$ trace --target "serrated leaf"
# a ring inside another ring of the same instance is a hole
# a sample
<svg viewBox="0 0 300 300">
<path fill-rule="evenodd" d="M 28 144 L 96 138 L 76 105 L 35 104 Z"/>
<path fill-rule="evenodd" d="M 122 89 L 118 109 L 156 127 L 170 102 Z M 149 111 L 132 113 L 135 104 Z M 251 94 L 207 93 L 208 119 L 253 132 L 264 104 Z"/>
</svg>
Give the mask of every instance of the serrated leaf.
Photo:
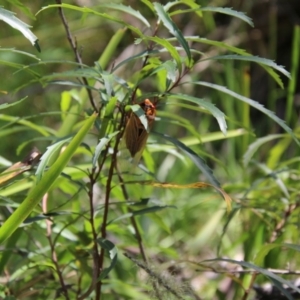
<svg viewBox="0 0 300 300">
<path fill-rule="evenodd" d="M 279 118 L 271 111 L 265 108 L 264 106 L 257 102 L 251 99 L 234 92 L 226 88 L 226 87 L 211 83 L 200 81 L 197 82 L 192 82 L 192 83 L 208 87 L 220 91 L 233 97 L 246 103 L 267 115 L 269 117 L 282 127 L 287 133 L 291 135 L 291 136 L 297 144 L 298 145 L 300 146 L 300 142 L 297 137 L 290 128 L 286 125 L 284 121 Z"/>
<path fill-rule="evenodd" d="M 128 28 L 142 38 L 143 34 L 138 28 L 120 20 L 119 18 L 116 18 L 110 15 L 105 13 L 101 13 L 93 9 L 86 7 L 81 7 L 64 3 L 62 4 L 57 4 L 49 5 L 45 7 L 38 11 L 36 15 L 43 11 L 47 9 L 60 7 L 73 10 L 82 12 L 84 14 L 93 14 L 104 18 L 115 22 L 127 27 Z"/>
<path fill-rule="evenodd" d="M 38 44 L 38 39 L 32 32 L 29 28 L 31 27 L 16 17 L 14 13 L 10 11 L 4 9 L 0 7 L 0 19 L 12 27 L 19 31 L 30 41 L 32 45 L 36 47 L 39 52 L 40 52 L 40 48 Z"/>
<path fill-rule="evenodd" d="M 157 14 L 164 25 L 169 31 L 173 36 L 175 36 L 184 49 L 187 55 L 189 62 L 191 62 L 191 54 L 189 46 L 183 35 L 177 26 L 172 20 L 165 10 L 163 6 L 155 1 L 154 6 L 157 13 Z"/>
<path fill-rule="evenodd" d="M 252 21 L 252 19 L 245 15 L 245 13 L 237 11 L 234 10 L 230 8 L 214 7 L 204 7 L 199 9 L 202 11 L 216 12 L 233 16 L 242 20 L 247 23 L 252 27 L 254 27 L 254 25 Z"/>
<path fill-rule="evenodd" d="M 106 3 L 104 4 L 100 4 L 99 6 L 101 7 L 113 9 L 121 11 L 129 14 L 135 17 L 145 24 L 148 27 L 150 27 L 150 25 L 148 21 L 140 12 L 135 10 L 129 6 L 126 6 L 122 4 L 118 3 Z"/>
<path fill-rule="evenodd" d="M 199 98 L 194 97 L 189 95 L 183 94 L 178 93 L 178 94 L 167 93 L 166 96 L 170 98 L 175 98 L 184 100 L 192 102 L 197 104 L 203 107 L 207 110 L 216 118 L 220 128 L 224 135 L 226 135 L 227 131 L 227 126 L 224 113 L 218 109 L 215 105 L 204 100 Z"/>
<path fill-rule="evenodd" d="M 238 48 L 239 47 L 232 46 L 220 41 L 210 40 L 206 38 L 202 38 L 197 36 L 187 36 L 185 37 L 187 41 L 197 42 L 209 45 L 215 46 L 221 48 L 223 48 L 232 52 L 242 55 L 247 55 L 251 56 L 251 54 L 246 52 L 246 50 Z"/>
<path fill-rule="evenodd" d="M 277 73 L 272 69 L 274 69 L 281 73 L 290 79 L 290 73 L 285 70 L 283 66 L 281 66 L 277 65 L 274 61 L 267 59 L 255 56 L 249 55 L 220 55 L 222 56 L 217 56 L 211 57 L 200 61 L 209 60 L 218 60 L 222 59 L 237 60 L 241 60 L 249 62 L 254 62 L 258 64 L 266 70 L 274 79 L 279 85 L 282 89 L 283 88 L 283 84 L 280 78 Z"/>
</svg>

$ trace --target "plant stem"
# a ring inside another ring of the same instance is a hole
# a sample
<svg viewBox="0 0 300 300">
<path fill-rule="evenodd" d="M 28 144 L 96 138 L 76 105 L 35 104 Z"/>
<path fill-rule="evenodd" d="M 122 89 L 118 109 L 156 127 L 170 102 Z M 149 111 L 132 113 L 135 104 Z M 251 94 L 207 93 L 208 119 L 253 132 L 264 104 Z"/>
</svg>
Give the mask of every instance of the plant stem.
<svg viewBox="0 0 300 300">
<path fill-rule="evenodd" d="M 81 56 L 78 50 L 77 44 L 72 37 L 72 35 L 62 8 L 63 7 L 58 7 L 59 14 L 61 18 L 63 24 L 66 31 L 67 37 L 68 40 L 75 55 L 75 58 L 77 62 L 81 65 L 82 65 L 82 61 Z M 87 88 L 86 89 L 87 93 L 90 101 L 90 103 L 96 113 L 98 110 L 94 101 L 91 90 Z M 82 80 L 85 86 L 89 86 L 88 81 L 86 77 L 82 77 Z M 60 0 L 56 0 L 56 3 L 60 5 L 62 5 L 62 1 Z"/>
</svg>

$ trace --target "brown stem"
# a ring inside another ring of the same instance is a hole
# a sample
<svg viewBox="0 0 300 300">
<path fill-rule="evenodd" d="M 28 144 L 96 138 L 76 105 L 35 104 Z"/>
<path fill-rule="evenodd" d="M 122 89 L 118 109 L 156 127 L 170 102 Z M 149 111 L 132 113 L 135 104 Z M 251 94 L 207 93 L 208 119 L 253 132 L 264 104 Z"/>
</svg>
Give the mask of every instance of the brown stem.
<svg viewBox="0 0 300 300">
<path fill-rule="evenodd" d="M 100 284 L 98 280 L 100 273 L 100 258 L 97 239 L 97 233 L 94 220 L 94 206 L 93 202 L 94 194 L 93 192 L 95 183 L 96 183 L 96 179 L 98 176 L 98 170 L 96 173 L 96 168 L 93 168 L 89 176 L 90 185 L 88 193 L 90 209 L 90 216 L 89 220 L 91 225 L 92 230 L 93 242 L 93 270 L 92 281 L 89 287 L 84 294 L 77 298 L 80 300 L 86 299 L 95 288 L 96 288 L 96 299 L 100 299 L 100 294 L 101 288 Z"/>
<path fill-rule="evenodd" d="M 72 37 L 72 35 L 62 8 L 63 7 L 58 7 L 59 14 L 65 29 L 67 36 L 67 38 L 75 55 L 75 58 L 77 62 L 81 65 L 82 65 L 82 61 L 80 53 L 78 50 L 77 44 Z M 94 110 L 94 111 L 98 112 L 98 110 L 96 106 L 93 98 L 92 93 L 90 89 L 86 88 L 87 93 L 89 98 L 90 103 Z M 82 77 L 83 82 L 85 86 L 88 86 L 88 81 L 86 77 Z M 56 3 L 60 5 L 62 5 L 62 1 L 60 0 L 56 0 Z"/>
<path fill-rule="evenodd" d="M 61 287 L 61 290 L 65 298 L 65 299 L 69 300 L 68 290 L 64 282 L 63 276 L 58 263 L 57 256 L 55 249 L 55 244 L 53 243 L 51 235 L 52 235 L 52 230 L 51 226 L 53 222 L 48 219 L 46 219 L 46 225 L 47 233 L 46 235 L 49 242 L 51 254 L 51 259 L 55 267 L 56 272 L 58 276 Z M 48 194 L 44 194 L 42 201 L 43 213 L 47 213 L 47 206 Z"/>
<path fill-rule="evenodd" d="M 293 211 L 299 207 L 300 203 L 292 203 L 294 204 L 289 204 L 289 205 L 285 211 L 284 210 L 284 215 L 282 219 L 276 224 L 275 229 L 274 229 L 270 238 L 269 241 L 271 243 L 275 242 L 275 241 L 281 233 L 289 218 Z"/>
</svg>

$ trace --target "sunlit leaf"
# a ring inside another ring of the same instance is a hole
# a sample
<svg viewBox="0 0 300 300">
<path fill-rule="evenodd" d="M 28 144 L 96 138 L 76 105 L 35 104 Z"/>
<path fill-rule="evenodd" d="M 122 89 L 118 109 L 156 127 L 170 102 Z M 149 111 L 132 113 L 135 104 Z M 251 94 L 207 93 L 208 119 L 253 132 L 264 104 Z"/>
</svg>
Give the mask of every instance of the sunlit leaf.
<svg viewBox="0 0 300 300">
<path fill-rule="evenodd" d="M 208 82 L 198 81 L 192 83 L 204 86 L 218 90 L 246 103 L 267 115 L 269 117 L 282 127 L 287 133 L 291 135 L 295 142 L 300 146 L 300 142 L 291 129 L 286 125 L 284 121 L 279 118 L 271 111 L 265 108 L 264 106 L 257 102 L 251 99 L 241 95 L 226 88 L 226 87 L 215 84 L 210 83 Z"/>
<path fill-rule="evenodd" d="M 164 9 L 164 7 L 160 4 L 156 2 L 155 1 L 154 6 L 156 11 L 159 17 L 164 25 L 169 31 L 172 35 L 176 37 L 179 43 L 181 44 L 185 51 L 187 55 L 189 61 L 191 61 L 191 54 L 189 46 L 183 35 L 177 26 L 172 20 L 169 16 Z"/>
<path fill-rule="evenodd" d="M 209 102 L 199 98 L 184 94 L 177 93 L 175 94 L 169 93 L 164 94 L 170 98 L 179 99 L 189 101 L 197 104 L 203 107 L 209 111 L 217 120 L 221 131 L 222 131 L 224 135 L 226 135 L 227 129 L 227 127 L 224 113 L 219 110 L 219 109 L 215 107 L 215 105 Z"/>
<path fill-rule="evenodd" d="M 40 181 L 46 168 L 50 160 L 57 157 L 63 146 L 64 145 L 71 140 L 71 137 L 68 137 L 57 142 L 50 146 L 48 146 L 46 151 L 42 156 L 38 167 L 36 171 L 37 181 Z"/>
<path fill-rule="evenodd" d="M 111 139 L 119 133 L 119 131 L 117 131 L 111 134 L 106 137 L 101 138 L 98 144 L 95 149 L 95 151 L 92 162 L 93 163 L 93 167 L 95 167 L 97 163 L 99 156 L 104 147 L 109 143 Z"/>
<path fill-rule="evenodd" d="M 138 11 L 135 10 L 129 6 L 126 6 L 120 3 L 108 3 L 102 4 L 102 3 L 98 5 L 101 7 L 118 10 L 126 13 L 135 17 L 141 21 L 148 27 L 150 27 L 150 25 L 146 18 Z"/>
<path fill-rule="evenodd" d="M 10 11 L 4 9 L 0 7 L 0 19 L 12 27 L 19 31 L 30 41 L 32 45 L 36 47 L 39 52 L 40 52 L 40 48 L 38 43 L 38 39 L 32 32 L 29 28 L 31 27 L 16 17 L 14 13 Z"/>
<path fill-rule="evenodd" d="M 254 25 L 251 19 L 243 13 L 238 11 L 236 11 L 230 8 L 214 7 L 203 7 L 199 9 L 202 11 L 216 12 L 229 15 L 240 19 L 247 23 L 251 26 L 254 27 Z"/>
</svg>

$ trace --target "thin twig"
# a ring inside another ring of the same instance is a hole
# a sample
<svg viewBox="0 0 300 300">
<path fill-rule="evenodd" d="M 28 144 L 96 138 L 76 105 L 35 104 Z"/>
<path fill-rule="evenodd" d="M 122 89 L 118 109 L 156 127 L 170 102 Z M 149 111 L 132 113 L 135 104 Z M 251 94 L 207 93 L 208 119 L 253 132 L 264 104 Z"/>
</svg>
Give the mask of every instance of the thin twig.
<svg viewBox="0 0 300 300">
<path fill-rule="evenodd" d="M 121 139 L 121 131 L 117 136 L 115 145 L 113 150 L 113 154 L 112 154 L 110 167 L 108 172 L 108 176 L 106 184 L 106 190 L 103 217 L 101 229 L 101 236 L 104 240 L 106 237 L 106 229 L 108 216 L 109 208 L 109 202 L 111 190 L 111 185 L 116 162 L 117 160 L 117 156 L 119 143 Z M 101 249 L 99 257 L 99 270 L 101 273 L 101 271 L 103 267 L 105 250 L 106 249 L 102 248 Z M 98 281 L 97 289 L 96 294 L 96 300 L 99 300 L 101 296 L 102 282 Z M 120 124 L 119 129 L 124 125 Z"/>
<path fill-rule="evenodd" d="M 46 226 L 47 232 L 46 236 L 49 242 L 51 253 L 51 259 L 55 267 L 56 272 L 58 276 L 61 287 L 61 290 L 65 297 L 65 299 L 69 300 L 68 290 L 66 285 L 65 285 L 61 270 L 58 263 L 57 256 L 55 249 L 55 245 L 52 240 L 52 230 L 51 226 L 53 222 L 48 219 L 46 219 Z M 44 194 L 42 201 L 43 213 L 47 213 L 47 206 L 48 194 Z"/>
<path fill-rule="evenodd" d="M 80 65 L 81 66 L 82 65 L 82 61 L 80 53 L 78 50 L 77 44 L 72 37 L 72 35 L 62 8 L 63 7 L 58 7 L 59 14 L 61 18 L 63 24 L 67 35 L 67 38 L 75 55 L 76 62 L 77 61 Z M 92 94 L 91 90 L 88 88 L 86 88 L 87 93 L 89 98 L 90 103 L 92 106 L 95 112 L 98 112 L 98 110 L 95 104 Z M 82 77 L 83 82 L 85 86 L 88 86 L 88 81 L 86 77 Z M 60 0 L 56 0 L 56 3 L 60 5 L 62 5 L 62 1 Z"/>
<path fill-rule="evenodd" d="M 284 212 L 284 216 L 283 217 L 276 225 L 269 240 L 269 243 L 274 243 L 274 242 L 279 236 L 282 232 L 282 231 L 288 220 L 293 211 L 298 208 L 300 203 L 292 203 L 294 204 L 289 204 L 287 208 Z"/>
</svg>

